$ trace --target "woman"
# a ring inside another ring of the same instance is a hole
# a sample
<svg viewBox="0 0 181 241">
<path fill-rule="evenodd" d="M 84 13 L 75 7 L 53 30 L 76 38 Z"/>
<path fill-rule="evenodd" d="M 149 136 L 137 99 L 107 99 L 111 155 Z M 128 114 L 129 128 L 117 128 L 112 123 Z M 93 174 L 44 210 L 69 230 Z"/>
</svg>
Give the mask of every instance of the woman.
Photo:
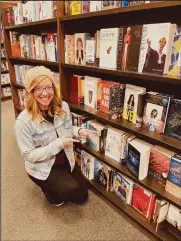
<svg viewBox="0 0 181 241">
<path fill-rule="evenodd" d="M 15 123 L 15 134 L 18 145 L 25 162 L 25 168 L 31 180 L 35 182 L 42 190 L 49 202 L 57 206 L 61 205 L 65 201 L 69 201 L 80 204 L 85 202 L 88 197 L 87 187 L 83 176 L 78 166 L 75 162 L 73 148 L 73 142 L 80 142 L 77 140 L 72 138 L 73 134 L 85 139 L 90 131 L 85 129 L 75 128 L 73 130 L 71 115 L 68 104 L 59 98 L 55 85 L 53 73 L 48 69 L 42 66 L 38 66 L 27 71 L 24 84 L 26 89 L 29 94 L 25 110 L 19 115 Z"/>
<path fill-rule="evenodd" d="M 83 64 L 84 62 L 83 47 L 83 42 L 81 38 L 77 38 L 76 48 L 77 46 L 76 55 L 76 59 L 78 64 Z"/>
</svg>

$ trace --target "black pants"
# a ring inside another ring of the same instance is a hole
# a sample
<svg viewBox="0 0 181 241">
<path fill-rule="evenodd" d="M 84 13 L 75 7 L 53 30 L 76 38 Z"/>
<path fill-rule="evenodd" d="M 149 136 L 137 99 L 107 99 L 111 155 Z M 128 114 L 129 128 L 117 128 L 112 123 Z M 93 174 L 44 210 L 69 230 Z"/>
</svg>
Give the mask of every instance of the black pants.
<svg viewBox="0 0 181 241">
<path fill-rule="evenodd" d="M 50 203 L 54 204 L 58 204 L 62 202 L 63 201 L 70 201 L 74 203 L 80 204 L 85 202 L 87 200 L 88 196 L 88 192 L 86 182 L 77 163 L 76 163 L 74 168 L 72 172 L 70 170 L 70 165 L 66 163 L 66 164 L 63 165 L 59 164 L 54 164 L 49 175 L 48 179 L 45 180 L 45 181 L 37 179 L 31 176 L 30 177 L 42 190 Z"/>
</svg>

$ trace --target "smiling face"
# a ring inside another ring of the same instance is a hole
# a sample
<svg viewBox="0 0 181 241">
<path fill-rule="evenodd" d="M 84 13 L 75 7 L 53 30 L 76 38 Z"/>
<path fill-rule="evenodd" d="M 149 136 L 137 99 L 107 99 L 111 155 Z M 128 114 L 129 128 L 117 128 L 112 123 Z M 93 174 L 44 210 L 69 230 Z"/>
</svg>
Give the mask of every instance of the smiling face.
<svg viewBox="0 0 181 241">
<path fill-rule="evenodd" d="M 53 98 L 55 94 L 53 85 L 51 81 L 48 77 L 46 77 L 33 89 L 34 97 L 39 104 L 40 108 L 43 110 L 44 110 L 48 109 L 49 105 Z"/>
</svg>

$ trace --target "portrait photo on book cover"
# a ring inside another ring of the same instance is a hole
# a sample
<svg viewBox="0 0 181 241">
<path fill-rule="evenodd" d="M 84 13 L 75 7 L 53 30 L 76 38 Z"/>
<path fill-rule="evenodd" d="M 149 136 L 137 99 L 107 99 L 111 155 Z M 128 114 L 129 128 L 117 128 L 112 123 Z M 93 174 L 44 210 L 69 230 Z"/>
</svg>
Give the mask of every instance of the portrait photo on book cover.
<svg viewBox="0 0 181 241">
<path fill-rule="evenodd" d="M 146 128 L 151 131 L 154 132 L 158 132 L 158 133 L 162 132 L 164 126 L 164 122 L 163 122 L 162 118 L 164 107 L 162 106 L 151 103 L 147 103 L 147 104 L 144 111 L 143 122 Z"/>
<path fill-rule="evenodd" d="M 75 57 L 76 55 L 76 60 L 75 62 L 79 64 L 83 64 L 84 62 L 84 50 L 83 52 L 84 48 L 83 41 L 81 37 L 78 37 L 75 44 L 76 44 L 76 52 Z"/>
</svg>

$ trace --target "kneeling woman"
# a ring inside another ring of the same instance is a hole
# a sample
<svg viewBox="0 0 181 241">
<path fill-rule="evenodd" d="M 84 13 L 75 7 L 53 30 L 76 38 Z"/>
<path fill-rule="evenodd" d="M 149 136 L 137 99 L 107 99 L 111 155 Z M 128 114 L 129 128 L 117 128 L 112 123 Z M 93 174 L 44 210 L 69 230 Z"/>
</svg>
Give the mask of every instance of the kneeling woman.
<svg viewBox="0 0 181 241">
<path fill-rule="evenodd" d="M 29 94 L 26 107 L 17 118 L 15 124 L 15 135 L 21 153 L 25 161 L 25 168 L 30 178 L 40 187 L 50 203 L 57 206 L 62 204 L 65 201 L 70 201 L 79 204 L 84 203 L 88 197 L 87 187 L 83 176 L 78 166 L 75 162 L 73 148 L 73 142 L 79 141 L 71 137 L 79 135 L 82 138 L 86 138 L 88 134 L 88 130 L 75 128 L 72 125 L 71 115 L 69 107 L 67 103 L 61 100 L 55 87 L 54 76 L 50 70 L 42 66 L 37 67 L 34 67 L 27 71 L 25 78 L 25 86 L 26 90 Z"/>
</svg>

